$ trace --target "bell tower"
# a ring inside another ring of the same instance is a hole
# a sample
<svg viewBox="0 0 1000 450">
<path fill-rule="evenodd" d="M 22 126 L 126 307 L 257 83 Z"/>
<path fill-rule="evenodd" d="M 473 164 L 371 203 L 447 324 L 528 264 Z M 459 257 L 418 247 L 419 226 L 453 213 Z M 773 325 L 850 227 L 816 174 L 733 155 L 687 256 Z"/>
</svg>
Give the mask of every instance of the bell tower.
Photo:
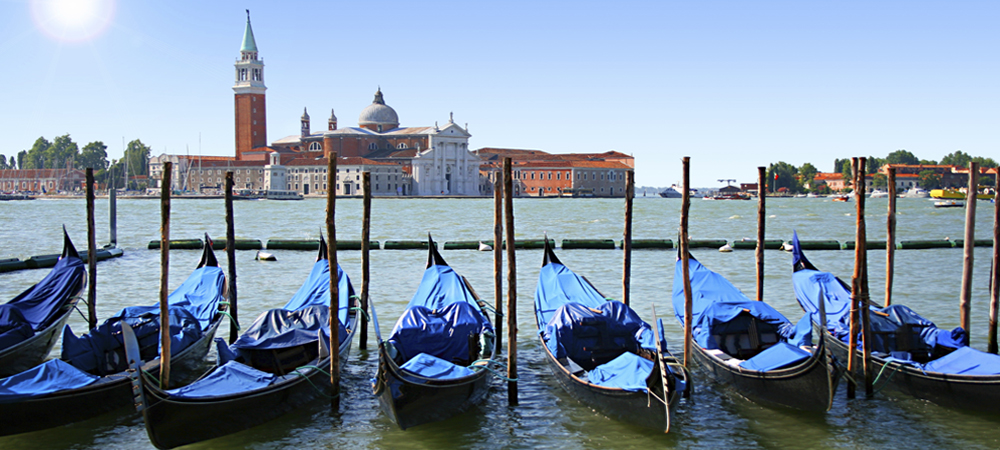
<svg viewBox="0 0 1000 450">
<path fill-rule="evenodd" d="M 235 146 L 237 159 L 243 159 L 243 154 L 254 149 L 267 146 L 266 127 L 266 113 L 264 76 L 262 60 L 258 59 L 258 52 L 251 26 L 249 11 L 247 9 L 247 22 L 240 52 L 240 57 L 235 64 L 235 83 L 233 87 L 235 94 Z"/>
</svg>

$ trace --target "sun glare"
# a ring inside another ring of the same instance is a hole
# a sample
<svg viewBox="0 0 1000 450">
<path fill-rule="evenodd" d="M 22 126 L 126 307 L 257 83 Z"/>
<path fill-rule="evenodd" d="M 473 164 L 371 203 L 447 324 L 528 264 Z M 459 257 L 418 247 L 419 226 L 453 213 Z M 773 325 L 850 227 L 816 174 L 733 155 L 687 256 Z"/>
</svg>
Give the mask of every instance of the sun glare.
<svg viewBox="0 0 1000 450">
<path fill-rule="evenodd" d="M 78 42 L 88 40 L 102 33 L 112 21 L 115 8 L 114 0 L 31 0 L 31 11 L 34 22 L 45 34 L 55 39 L 68 42 Z"/>
</svg>

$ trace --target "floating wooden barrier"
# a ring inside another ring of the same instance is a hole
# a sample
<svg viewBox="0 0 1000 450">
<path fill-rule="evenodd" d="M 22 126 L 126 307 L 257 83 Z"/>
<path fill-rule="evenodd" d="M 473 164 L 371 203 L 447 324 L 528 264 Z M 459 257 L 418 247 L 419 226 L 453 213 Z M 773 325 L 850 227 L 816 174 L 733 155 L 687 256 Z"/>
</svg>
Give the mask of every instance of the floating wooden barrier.
<svg viewBox="0 0 1000 450">
<path fill-rule="evenodd" d="M 6 272 L 26 269 L 28 268 L 26 262 L 21 260 L 17 258 L 9 258 L 0 260 L 0 273 Z"/>
<path fill-rule="evenodd" d="M 545 240 L 514 240 L 514 249 L 543 249 L 544 247 Z M 551 246 L 555 246 L 555 239 L 548 239 Z M 506 240 L 503 243 L 503 249 L 506 249 Z"/>
<path fill-rule="evenodd" d="M 944 248 L 950 248 L 955 247 L 955 241 L 947 240 L 904 240 L 900 242 L 900 249 L 921 249 Z"/>
<path fill-rule="evenodd" d="M 397 240 L 387 240 L 385 243 L 384 249 L 389 250 L 402 250 L 421 249 L 425 250 L 428 249 L 428 241 L 419 241 Z"/>
<path fill-rule="evenodd" d="M 807 250 L 841 250 L 841 245 L 838 241 L 834 240 L 801 240 L 800 243 L 800 248 Z"/>
<path fill-rule="evenodd" d="M 479 241 L 450 241 L 443 243 L 443 250 L 479 250 Z M 492 245 L 491 243 L 488 245 Z"/>
<path fill-rule="evenodd" d="M 639 249 L 670 249 L 674 248 L 673 242 L 669 239 L 633 239 L 631 246 L 632 250 Z"/>
<path fill-rule="evenodd" d="M 708 248 L 717 249 L 729 243 L 725 239 L 707 239 L 703 240 L 691 239 L 688 244 L 688 248 Z"/>
<path fill-rule="evenodd" d="M 271 250 L 292 250 L 315 251 L 319 249 L 319 240 L 292 240 L 270 239 L 267 242 L 266 249 Z M 362 244 L 362 240 L 337 240 L 337 250 L 361 250 Z M 379 241 L 369 241 L 370 248 L 375 249 L 379 249 Z M 236 248 L 240 249 L 238 245 Z"/>
<path fill-rule="evenodd" d="M 876 249 L 885 250 L 887 245 L 887 241 L 878 241 L 866 240 L 866 250 L 874 250 Z M 847 250 L 851 250 L 855 249 L 855 241 L 851 240 L 844 243 L 843 249 Z"/>
<path fill-rule="evenodd" d="M 190 250 L 203 248 L 203 241 L 199 239 L 194 239 L 190 240 L 171 240 L 169 246 L 171 250 L 179 250 L 183 249 Z M 149 249 L 160 249 L 160 241 L 150 241 L 147 247 Z"/>
<path fill-rule="evenodd" d="M 973 242 L 975 247 L 993 247 L 993 239 L 977 239 Z M 964 247 L 964 239 L 955 239 L 954 241 L 956 247 Z"/>
<path fill-rule="evenodd" d="M 569 239 L 564 239 L 562 242 L 562 249 L 615 249 L 616 247 L 615 241 L 611 239 L 589 239 L 585 240 Z"/>
<path fill-rule="evenodd" d="M 22 261 L 16 258 L 9 258 L 0 260 L 0 273 L 28 269 L 49 268 L 55 266 L 61 254 L 51 254 L 47 255 L 39 255 L 30 257 Z M 96 260 L 101 261 L 116 257 L 123 256 L 123 251 L 118 248 L 110 248 L 108 249 L 100 249 L 95 254 Z M 85 250 L 80 252 L 81 259 L 86 261 L 89 253 Z"/>
<path fill-rule="evenodd" d="M 734 240 L 732 246 L 735 249 L 756 249 L 757 241 L 752 239 L 742 239 L 740 240 Z M 783 241 L 779 239 L 764 239 L 764 249 L 778 250 L 782 249 Z"/>
</svg>

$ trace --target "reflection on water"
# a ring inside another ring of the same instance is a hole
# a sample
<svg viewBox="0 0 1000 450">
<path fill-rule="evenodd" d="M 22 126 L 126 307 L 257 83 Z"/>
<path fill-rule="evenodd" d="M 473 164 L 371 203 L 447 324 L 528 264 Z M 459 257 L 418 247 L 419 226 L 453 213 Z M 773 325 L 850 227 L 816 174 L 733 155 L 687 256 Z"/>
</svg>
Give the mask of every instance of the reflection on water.
<svg viewBox="0 0 1000 450">
<path fill-rule="evenodd" d="M 910 447 L 993 448 L 1000 446 L 995 430 L 1000 418 L 965 414 L 883 391 L 872 400 L 846 401 L 842 384 L 829 414 L 807 414 L 761 407 L 699 377 L 694 400 L 681 402 L 668 435 L 610 420 L 576 402 L 551 380 L 536 338 L 531 302 L 542 254 L 540 250 L 518 250 L 519 406 L 507 407 L 505 383 L 494 380 L 491 394 L 482 406 L 444 422 L 399 431 L 379 410 L 369 384 L 377 363 L 372 326 L 367 351 L 360 351 L 357 340 L 344 376 L 340 410 L 333 413 L 323 400 L 263 426 L 191 447 L 220 449 L 335 448 L 388 448 L 419 449 L 467 448 L 897 448 L 903 443 Z M 146 243 L 159 238 L 159 203 L 151 200 L 119 200 L 119 246 L 126 248 L 125 257 L 99 263 L 97 313 L 104 318 L 126 305 L 155 303 L 158 294 L 159 252 L 146 250 Z M 492 199 L 374 199 L 371 239 L 424 239 L 430 231 L 438 241 L 492 240 Z M 962 249 L 897 250 L 893 302 L 908 304 L 946 329 L 957 326 Z M 620 200 L 582 199 L 515 200 L 516 239 L 540 239 L 545 232 L 554 239 L 621 239 L 623 204 Z M 84 202 L 77 200 L 0 203 L 0 258 L 59 252 L 63 222 L 80 249 L 86 247 Z M 251 251 L 237 252 L 240 321 L 246 325 L 265 309 L 281 306 L 308 275 L 315 253 L 278 250 L 276 263 L 255 261 Z M 126 409 L 71 426 L 0 439 L 0 449 L 38 448 L 150 448 L 140 417 Z M 790 239 L 793 229 L 804 239 L 854 240 L 854 205 L 817 199 L 775 199 L 768 201 L 767 239 Z M 235 204 L 237 238 L 315 239 L 324 223 L 324 200 L 240 202 Z M 381 328 L 387 334 L 419 283 L 427 256 L 423 251 L 376 251 L 371 254 L 371 298 L 378 309 Z M 670 296 L 676 253 L 668 249 L 633 252 L 632 305 L 647 320 L 655 303 L 674 353 L 680 356 L 682 330 L 671 316 Z M 691 233 L 694 238 L 735 240 L 756 236 L 756 203 L 692 200 Z M 898 240 L 958 238 L 963 235 L 964 213 L 960 210 L 937 210 L 925 199 L 899 199 Z M 173 200 L 171 228 L 173 238 L 196 238 L 207 232 L 217 239 L 224 239 L 224 209 L 221 200 Z M 617 250 L 560 250 L 561 261 L 592 281 L 607 297 L 621 297 L 621 252 Z M 676 239 L 680 200 L 639 197 L 635 201 L 634 235 L 635 239 Z M 765 299 L 794 321 L 802 316 L 791 287 L 790 254 L 766 251 Z M 721 252 L 699 248 L 696 257 L 752 296 L 755 288 L 754 251 Z M 444 258 L 492 303 L 492 252 L 442 251 Z M 973 299 L 972 344 L 985 349 L 990 248 L 976 248 Z M 342 239 L 360 239 L 361 201 L 344 199 L 337 202 L 338 236 Z M 848 278 L 853 270 L 853 251 L 813 251 L 809 257 L 818 267 Z M 0 274 L 0 298 L 11 298 L 44 275 L 44 270 Z M 170 260 L 170 286 L 177 287 L 197 264 L 197 251 L 173 251 Z M 885 240 L 885 199 L 868 200 L 868 239 Z M 881 303 L 885 281 L 884 251 L 869 252 L 872 299 Z M 339 253 L 340 264 L 360 289 L 360 253 L 353 250 Z M 979 204 L 977 238 L 988 239 L 992 231 L 992 208 Z M 107 204 L 97 203 L 98 242 L 107 241 Z M 69 323 L 78 333 L 85 328 L 85 319 L 75 316 Z"/>
</svg>

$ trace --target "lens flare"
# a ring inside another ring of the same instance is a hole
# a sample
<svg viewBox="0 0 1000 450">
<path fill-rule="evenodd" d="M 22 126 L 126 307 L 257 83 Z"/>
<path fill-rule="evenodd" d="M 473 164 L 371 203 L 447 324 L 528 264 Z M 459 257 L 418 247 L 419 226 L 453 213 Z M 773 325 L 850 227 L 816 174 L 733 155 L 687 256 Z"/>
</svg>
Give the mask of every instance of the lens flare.
<svg viewBox="0 0 1000 450">
<path fill-rule="evenodd" d="M 79 42 L 86 41 L 95 37 L 102 33 L 112 21 L 115 10 L 114 0 L 32 0 L 30 9 L 34 23 L 44 33 L 54 39 L 67 42 Z"/>
</svg>

